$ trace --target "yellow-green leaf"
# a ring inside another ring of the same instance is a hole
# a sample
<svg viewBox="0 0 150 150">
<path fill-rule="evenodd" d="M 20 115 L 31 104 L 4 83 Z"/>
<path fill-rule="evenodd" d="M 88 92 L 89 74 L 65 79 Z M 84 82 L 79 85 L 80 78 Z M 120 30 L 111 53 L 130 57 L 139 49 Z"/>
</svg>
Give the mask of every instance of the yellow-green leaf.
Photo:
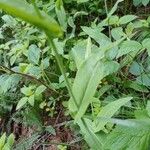
<svg viewBox="0 0 150 150">
<path fill-rule="evenodd" d="M 33 6 L 25 1 L 26 0 L 0 0 L 0 9 L 1 9 L 14 16 L 24 20 L 24 21 L 28 22 L 49 33 L 50 36 L 54 38 L 54 37 L 58 37 L 62 36 L 62 32 L 61 29 L 55 20 L 48 15 L 41 11 L 40 10 L 41 16 L 39 16 L 37 12 Z"/>
</svg>

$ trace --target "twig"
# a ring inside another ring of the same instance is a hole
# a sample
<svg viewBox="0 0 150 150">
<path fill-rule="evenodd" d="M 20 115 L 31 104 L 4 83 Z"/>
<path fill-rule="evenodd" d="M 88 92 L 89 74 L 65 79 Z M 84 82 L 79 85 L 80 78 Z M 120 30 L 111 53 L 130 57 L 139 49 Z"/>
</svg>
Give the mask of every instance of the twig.
<svg viewBox="0 0 150 150">
<path fill-rule="evenodd" d="M 12 74 L 17 74 L 30 80 L 31 81 L 33 81 L 39 84 L 40 84 L 44 85 L 47 89 L 48 91 L 52 92 L 53 91 L 57 93 L 57 94 L 60 93 L 55 90 L 51 88 L 41 80 L 38 79 L 33 76 L 26 74 L 18 72 L 15 71 L 10 69 L 11 68 L 5 67 L 7 66 L 0 65 L 0 68 L 3 68 L 1 70 L 7 73 L 10 72 Z"/>
</svg>

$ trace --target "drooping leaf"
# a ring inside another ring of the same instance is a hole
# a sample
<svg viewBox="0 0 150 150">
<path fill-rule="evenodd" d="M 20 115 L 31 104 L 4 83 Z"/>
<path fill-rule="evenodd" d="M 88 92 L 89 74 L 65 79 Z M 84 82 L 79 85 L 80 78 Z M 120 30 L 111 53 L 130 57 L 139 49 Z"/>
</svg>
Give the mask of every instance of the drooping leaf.
<svg viewBox="0 0 150 150">
<path fill-rule="evenodd" d="M 122 24 L 120 25 L 125 24 L 126 24 L 136 19 L 138 17 L 134 15 L 126 15 L 122 17 L 119 19 L 119 24 Z"/>
<path fill-rule="evenodd" d="M 108 119 L 112 117 L 120 108 L 121 107 L 131 100 L 133 98 L 131 97 L 125 97 L 127 98 L 122 98 L 113 102 L 110 103 L 103 107 L 98 115 L 96 120 L 94 121 L 95 131 L 96 132 L 97 132 L 103 129 L 106 124 L 108 121 L 101 119 L 103 120 L 99 119 L 102 117 L 103 118 L 108 118 Z"/>
<path fill-rule="evenodd" d="M 124 55 L 134 51 L 138 52 L 142 47 L 142 46 L 139 42 L 131 40 L 132 41 L 124 41 L 120 46 L 120 48 L 118 52 L 117 58 L 118 58 Z"/>
<path fill-rule="evenodd" d="M 31 5 L 24 0 L 0 0 L 0 9 L 1 9 L 14 16 L 22 19 L 40 28 L 40 29 L 44 29 L 45 31 L 49 32 L 50 36 L 53 37 L 58 37 L 62 36 L 62 32 L 61 29 L 54 19 L 43 12 L 40 12 L 42 17 L 39 16 L 37 12 L 32 5 Z"/>
<path fill-rule="evenodd" d="M 149 119 L 145 120 L 135 120 L 137 119 L 129 120 L 116 120 L 115 118 L 114 123 L 118 124 L 116 128 L 109 134 L 105 142 L 104 148 L 105 147 L 106 149 L 117 150 L 123 149 L 130 150 L 148 150 L 150 147 L 149 148 L 150 142 L 150 121 Z"/>
</svg>

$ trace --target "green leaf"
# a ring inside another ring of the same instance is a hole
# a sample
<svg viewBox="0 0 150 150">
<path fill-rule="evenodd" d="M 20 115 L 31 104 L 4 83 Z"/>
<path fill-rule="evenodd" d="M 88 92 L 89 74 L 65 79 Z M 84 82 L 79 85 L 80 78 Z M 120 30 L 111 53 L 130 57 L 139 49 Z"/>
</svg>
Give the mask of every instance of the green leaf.
<svg viewBox="0 0 150 150">
<path fill-rule="evenodd" d="M 76 118 L 77 119 L 81 118 L 84 114 L 87 108 L 90 103 L 92 98 L 95 93 L 97 87 L 101 80 L 106 76 L 114 72 L 118 69 L 119 66 L 118 63 L 111 61 L 105 62 L 99 61 L 102 59 L 103 55 L 102 51 L 97 53 L 93 54 L 89 59 L 82 64 L 78 71 L 72 88 L 75 99 L 76 97 L 78 108 L 76 105 L 73 100 L 74 99 L 70 99 L 69 104 L 69 108 L 71 112 L 75 112 L 77 113 Z"/>
<path fill-rule="evenodd" d="M 148 114 L 150 118 L 150 100 L 148 100 L 147 103 L 146 109 L 148 113 Z"/>
<path fill-rule="evenodd" d="M 107 22 L 108 22 L 107 25 L 118 25 L 119 17 L 116 15 L 112 15 Z"/>
<path fill-rule="evenodd" d="M 118 58 L 124 55 L 134 51 L 138 52 L 142 47 L 142 46 L 139 42 L 131 40 L 132 41 L 124 41 L 120 46 L 120 47 L 117 57 Z"/>
<path fill-rule="evenodd" d="M 103 75 L 99 75 L 100 73 L 100 69 L 103 69 L 103 65 L 99 69 L 100 64 L 104 64 L 100 62 L 100 59 L 102 59 L 104 55 L 102 54 L 104 53 L 100 52 L 97 54 L 93 54 L 93 55 L 89 57 L 89 59 L 84 62 L 80 67 L 78 71 L 72 88 L 73 92 L 74 95 L 77 101 L 78 105 L 78 107 L 76 106 L 73 100 L 74 99 L 70 99 L 69 103 L 70 107 L 70 111 L 77 112 L 79 105 L 80 107 L 82 102 L 83 104 L 84 95 L 86 95 L 86 91 L 89 90 L 90 86 L 94 86 L 99 83 L 101 77 L 99 77 Z M 88 101 L 86 98 L 86 104 L 82 107 L 85 107 L 84 110 L 85 113 L 85 110 L 89 104 L 90 100 L 90 98 L 88 98 Z M 93 87 L 92 91 L 89 93 L 92 99 L 96 87 Z M 94 82 L 95 80 L 95 84 L 91 84 Z M 92 83 L 92 79 L 94 79 L 93 81 Z M 97 75 L 97 77 L 94 76 Z M 91 82 L 90 80 L 91 77 Z M 98 83 L 96 83 L 97 81 Z M 88 86 L 89 84 L 89 88 Z"/>
<path fill-rule="evenodd" d="M 149 149 L 150 141 L 150 121 L 149 119 L 145 120 L 139 120 L 135 119 L 131 120 L 124 120 L 112 119 L 115 121 L 113 122 L 118 124 L 116 128 L 110 133 L 105 141 L 104 147 L 107 149 L 116 150 L 147 150 Z"/>
<path fill-rule="evenodd" d="M 93 53 L 99 50 L 95 45 L 92 45 L 91 40 L 87 39 L 89 40 L 82 40 L 76 43 L 74 47 L 72 48 L 71 53 L 70 53 L 74 60 L 77 68 L 78 70 L 79 68 L 82 64 L 87 58 L 88 57 Z"/>
<path fill-rule="evenodd" d="M 31 87 L 26 87 L 26 86 L 22 88 L 21 89 L 21 94 L 22 92 L 25 96 L 29 96 L 33 94 L 33 93 L 32 89 L 35 87 L 29 86 Z"/>
<path fill-rule="evenodd" d="M 43 85 L 41 85 L 37 87 L 35 93 L 36 96 L 40 95 L 42 93 L 46 90 L 46 87 Z"/>
<path fill-rule="evenodd" d="M 36 26 L 45 31 L 49 32 L 50 36 L 53 37 L 58 37 L 62 36 L 62 32 L 61 29 L 54 19 L 49 16 L 43 12 L 40 12 L 42 17 L 39 16 L 39 15 L 33 6 L 28 3 L 24 0 L 0 0 L 0 9 L 2 9 L 8 13 L 16 17 L 23 19 L 23 20 L 28 22 Z"/>
<path fill-rule="evenodd" d="M 77 3 L 84 3 L 90 1 L 88 0 L 77 0 Z"/>
<path fill-rule="evenodd" d="M 28 99 L 28 97 L 24 97 L 20 99 L 17 105 L 16 110 L 20 109 L 21 108 L 27 103 Z"/>
<path fill-rule="evenodd" d="M 103 45 L 107 46 L 105 45 L 110 44 L 111 41 L 110 40 L 105 34 L 101 33 L 99 28 L 93 28 L 95 29 L 88 27 L 82 27 L 82 30 L 88 35 L 92 38 L 98 43 L 102 46 Z"/>
<path fill-rule="evenodd" d="M 63 1 L 61 0 L 57 0 L 56 3 L 55 9 L 58 20 L 60 24 L 63 29 L 63 31 L 66 31 L 67 27 L 67 20 L 65 10 L 63 6 Z"/>
<path fill-rule="evenodd" d="M 133 15 L 126 15 L 122 17 L 119 19 L 119 24 L 122 24 L 120 25 L 125 24 L 129 23 L 137 18 L 137 16 Z"/>
<path fill-rule="evenodd" d="M 7 142 L 10 148 L 11 147 L 12 147 L 14 143 L 15 139 L 14 135 L 12 134 L 10 134 L 7 140 Z"/>
<path fill-rule="evenodd" d="M 111 31 L 112 36 L 115 40 L 119 40 L 123 35 L 124 37 L 125 32 L 124 34 L 123 29 L 122 27 L 116 27 L 118 28 L 113 28 Z"/>
<path fill-rule="evenodd" d="M 150 91 L 144 86 L 139 84 L 135 81 L 126 81 L 125 86 L 125 87 L 130 88 L 135 90 L 135 91 L 148 93 Z"/>
<path fill-rule="evenodd" d="M 147 6 L 150 1 L 150 0 L 142 0 L 142 4 L 145 6 Z"/>
<path fill-rule="evenodd" d="M 130 68 L 129 71 L 130 73 L 137 76 L 142 74 L 144 71 L 144 70 L 143 66 L 139 63 L 135 62 L 137 61 L 132 61 L 134 62 L 132 63 Z"/>
<path fill-rule="evenodd" d="M 143 47 L 147 49 L 148 54 L 150 57 L 150 38 L 145 38 L 147 39 L 144 39 L 142 43 Z"/>
<path fill-rule="evenodd" d="M 133 98 L 131 97 L 125 97 L 127 98 L 122 98 L 112 102 L 103 107 L 98 115 L 96 120 L 94 122 L 95 129 L 94 127 L 95 132 L 97 132 L 103 129 L 105 125 L 106 125 L 108 121 L 102 119 L 101 121 L 101 118 L 108 118 L 108 119 L 112 117 L 120 108 L 121 107 L 131 100 Z"/>
<path fill-rule="evenodd" d="M 28 54 L 28 58 L 30 62 L 36 65 L 38 65 L 40 57 L 40 50 L 36 45 L 32 45 L 29 47 Z"/>
<path fill-rule="evenodd" d="M 150 74 L 144 74 L 146 73 L 142 74 L 136 78 L 136 82 L 138 82 L 138 83 L 143 85 L 146 86 L 150 86 Z"/>
<path fill-rule="evenodd" d="M 98 135 L 94 133 L 92 126 L 92 121 L 88 119 L 84 119 L 84 124 L 83 121 L 79 120 L 77 123 L 80 127 L 82 135 L 83 135 L 85 140 L 88 144 L 90 146 L 91 150 L 103 150 L 103 141 L 105 138 L 106 137 L 102 137 L 102 138 L 98 136 Z M 86 123 L 86 127 L 85 125 Z"/>
<path fill-rule="evenodd" d="M 117 0 L 117 1 L 111 10 L 108 14 L 108 16 L 107 14 L 108 18 L 113 15 L 113 14 L 117 9 L 119 3 L 125 0 Z"/>
<path fill-rule="evenodd" d="M 0 141 L 0 150 L 2 150 L 3 147 L 5 143 L 6 139 L 6 133 L 5 133 L 1 136 Z"/>
<path fill-rule="evenodd" d="M 28 99 L 29 104 L 32 106 L 34 106 L 34 100 L 35 102 L 34 97 L 34 95 L 31 95 Z"/>
<path fill-rule="evenodd" d="M 136 6 L 137 6 L 143 1 L 141 0 L 133 0 L 133 4 Z"/>
</svg>

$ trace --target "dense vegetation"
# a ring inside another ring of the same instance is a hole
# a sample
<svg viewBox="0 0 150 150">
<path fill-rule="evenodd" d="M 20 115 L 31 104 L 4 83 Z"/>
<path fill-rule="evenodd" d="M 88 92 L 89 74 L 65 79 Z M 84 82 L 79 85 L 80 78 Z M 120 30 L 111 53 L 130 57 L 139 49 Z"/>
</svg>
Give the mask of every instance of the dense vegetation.
<svg viewBox="0 0 150 150">
<path fill-rule="evenodd" d="M 150 15 L 150 0 L 79 0 L 0 0 L 0 104 L 0 150 L 27 150 L 31 149 L 36 150 L 128 150 L 150 150 Z"/>
</svg>

